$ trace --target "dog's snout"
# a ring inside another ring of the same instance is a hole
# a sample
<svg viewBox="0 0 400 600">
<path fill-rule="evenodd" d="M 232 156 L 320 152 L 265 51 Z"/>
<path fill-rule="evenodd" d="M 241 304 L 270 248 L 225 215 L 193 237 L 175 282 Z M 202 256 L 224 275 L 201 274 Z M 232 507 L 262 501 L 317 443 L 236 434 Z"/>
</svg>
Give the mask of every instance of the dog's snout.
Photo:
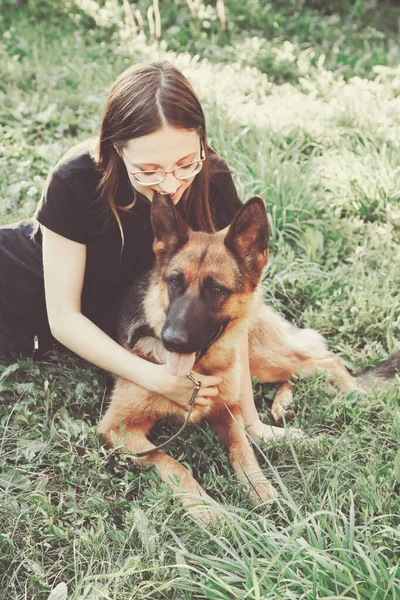
<svg viewBox="0 0 400 600">
<path fill-rule="evenodd" d="M 171 327 L 166 329 L 162 333 L 162 341 L 164 346 L 168 351 L 173 352 L 180 353 L 184 353 L 188 345 L 188 334 L 182 330 L 178 330 Z"/>
</svg>

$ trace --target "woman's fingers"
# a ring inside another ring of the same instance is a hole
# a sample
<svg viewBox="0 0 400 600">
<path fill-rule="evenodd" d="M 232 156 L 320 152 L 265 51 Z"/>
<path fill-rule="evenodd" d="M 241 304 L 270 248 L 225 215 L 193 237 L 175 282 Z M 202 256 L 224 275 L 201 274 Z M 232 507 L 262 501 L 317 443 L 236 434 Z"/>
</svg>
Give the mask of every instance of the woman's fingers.
<svg viewBox="0 0 400 600">
<path fill-rule="evenodd" d="M 219 391 L 217 387 L 206 388 L 200 387 L 200 389 L 197 395 L 197 397 L 208 397 L 206 396 L 214 397 L 218 395 L 219 393 Z"/>
<path fill-rule="evenodd" d="M 205 407 L 210 406 L 212 402 L 212 398 L 208 397 L 202 397 L 196 396 L 195 402 L 195 406 L 200 406 Z M 187 411 L 190 409 L 189 400 L 189 396 L 188 399 L 184 401 L 179 403 L 184 410 Z"/>
<path fill-rule="evenodd" d="M 196 397 L 195 403 L 199 406 L 208 406 L 212 403 L 212 398 L 215 398 L 219 393 L 217 385 L 221 383 L 223 377 L 217 376 L 207 376 L 200 374 L 196 372 L 192 372 L 193 376 L 199 381 L 201 382 L 201 386 Z"/>
<path fill-rule="evenodd" d="M 206 397 L 196 397 L 195 404 L 196 405 L 205 407 L 210 405 L 211 403 L 211 399 Z"/>
<path fill-rule="evenodd" d="M 211 376 L 203 375 L 194 371 L 192 371 L 192 373 L 195 378 L 196 379 L 202 383 L 202 387 L 209 387 L 218 386 L 222 381 L 222 377 L 220 376 Z"/>
<path fill-rule="evenodd" d="M 190 407 L 189 403 L 196 385 L 188 378 L 181 376 L 171 376 L 168 371 L 166 365 L 154 365 L 155 370 L 155 376 L 153 380 L 154 386 L 152 390 L 162 395 L 181 406 L 187 411 Z M 203 375 L 196 372 L 192 372 L 195 379 L 201 382 L 201 386 L 196 395 L 195 404 L 199 406 L 209 406 L 213 400 L 219 393 L 218 385 L 222 382 L 222 377 Z"/>
</svg>

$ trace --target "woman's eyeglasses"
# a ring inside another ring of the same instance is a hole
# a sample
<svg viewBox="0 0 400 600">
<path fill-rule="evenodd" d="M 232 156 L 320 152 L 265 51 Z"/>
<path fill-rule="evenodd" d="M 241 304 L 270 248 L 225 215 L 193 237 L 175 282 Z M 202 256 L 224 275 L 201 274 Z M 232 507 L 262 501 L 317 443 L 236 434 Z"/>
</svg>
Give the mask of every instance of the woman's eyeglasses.
<svg viewBox="0 0 400 600">
<path fill-rule="evenodd" d="M 200 154 L 201 158 L 197 160 L 178 167 L 173 170 L 168 172 L 157 170 L 139 170 L 133 171 L 127 168 L 129 174 L 133 176 L 134 180 L 142 186 L 148 186 L 160 184 L 168 174 L 173 174 L 178 179 L 183 180 L 191 178 L 198 174 L 201 170 L 206 159 L 202 142 L 200 140 Z"/>
</svg>

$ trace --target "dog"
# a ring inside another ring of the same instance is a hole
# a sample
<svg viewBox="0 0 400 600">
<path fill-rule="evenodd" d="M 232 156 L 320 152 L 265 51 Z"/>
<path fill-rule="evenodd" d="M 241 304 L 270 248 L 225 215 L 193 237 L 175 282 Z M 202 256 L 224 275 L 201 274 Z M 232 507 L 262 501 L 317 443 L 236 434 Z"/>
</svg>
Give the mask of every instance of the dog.
<svg viewBox="0 0 400 600">
<path fill-rule="evenodd" d="M 277 492 L 264 475 L 246 434 L 239 399 L 242 373 L 239 340 L 248 333 L 250 373 L 261 382 L 281 382 L 272 405 L 272 414 L 276 422 L 292 418 L 292 377 L 300 373 L 310 374 L 316 371 L 326 371 L 332 381 L 345 393 L 360 389 L 360 382 L 348 372 L 339 358 L 327 349 L 325 341 L 315 330 L 297 328 L 286 321 L 277 313 L 263 304 L 260 291 L 260 281 L 268 256 L 268 222 L 264 201 L 259 197 L 251 198 L 238 212 L 230 226 L 219 232 L 211 234 L 191 230 L 174 205 L 170 197 L 155 194 L 152 202 L 151 219 L 154 235 L 155 266 L 131 287 L 123 303 L 117 339 L 123 346 L 146 360 L 168 365 L 173 374 L 185 376 L 195 366 L 196 371 L 207 375 L 222 374 L 223 380 L 219 387 L 219 396 L 214 398 L 209 406 L 194 405 L 190 418 L 192 424 L 206 419 L 228 449 L 230 462 L 240 483 L 248 487 L 252 503 L 256 505 L 273 502 Z M 182 421 L 188 413 L 183 407 L 132 382 L 120 377 L 116 381 L 109 406 L 99 426 L 99 433 L 103 434 L 109 444 L 121 446 L 129 450 L 134 464 L 154 464 L 161 477 L 181 498 L 183 506 L 200 526 L 218 519 L 218 511 L 208 502 L 209 497 L 185 467 L 161 450 L 157 450 L 147 437 L 155 423 L 166 416 L 175 415 Z M 377 373 L 384 379 L 392 377 L 400 365 L 400 352 Z M 136 456 L 150 450 L 144 458 Z"/>
</svg>

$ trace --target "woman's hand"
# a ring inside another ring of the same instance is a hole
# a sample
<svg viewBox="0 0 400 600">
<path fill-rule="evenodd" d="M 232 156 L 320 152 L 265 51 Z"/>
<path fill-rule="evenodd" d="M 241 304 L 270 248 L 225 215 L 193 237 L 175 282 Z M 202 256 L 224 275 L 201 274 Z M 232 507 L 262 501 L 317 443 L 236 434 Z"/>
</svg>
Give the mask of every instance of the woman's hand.
<svg viewBox="0 0 400 600">
<path fill-rule="evenodd" d="M 166 365 L 157 365 L 153 364 L 154 370 L 154 375 L 146 388 L 157 393 L 178 404 L 185 409 L 189 410 L 189 402 L 195 387 L 192 381 L 185 376 L 180 377 L 169 374 Z M 222 382 L 222 377 L 218 376 L 207 376 L 191 371 L 196 380 L 201 381 L 201 386 L 195 401 L 195 405 L 200 406 L 209 406 L 212 402 L 212 398 L 217 396 L 219 391 L 217 386 Z"/>
</svg>

